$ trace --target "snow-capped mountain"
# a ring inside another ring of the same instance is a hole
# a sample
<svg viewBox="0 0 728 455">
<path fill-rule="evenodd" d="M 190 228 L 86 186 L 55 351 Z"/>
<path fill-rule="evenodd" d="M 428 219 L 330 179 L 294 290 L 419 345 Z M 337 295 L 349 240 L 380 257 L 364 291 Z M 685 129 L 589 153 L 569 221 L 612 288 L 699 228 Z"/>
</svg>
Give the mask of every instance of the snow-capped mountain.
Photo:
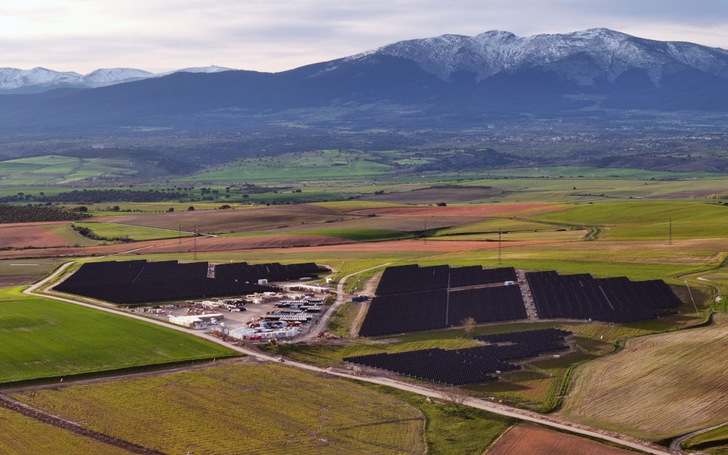
<svg viewBox="0 0 728 455">
<path fill-rule="evenodd" d="M 571 60 L 570 64 L 558 71 L 583 84 L 590 84 L 595 77 L 604 76 L 611 83 L 628 70 L 645 70 L 652 82 L 657 84 L 665 72 L 673 71 L 678 67 L 690 67 L 723 78 L 728 78 L 728 51 L 684 42 L 665 42 L 643 39 L 607 29 L 599 28 L 565 34 L 545 34 L 528 37 L 519 37 L 509 32 L 491 31 L 474 36 L 447 35 L 431 38 L 403 41 L 348 58 L 352 60 L 366 58 L 373 55 L 389 55 L 413 60 L 424 70 L 444 80 L 449 80 L 453 74 L 461 72 L 474 73 L 478 82 L 499 73 L 530 67 L 543 67 Z M 579 58 L 591 64 L 575 65 Z"/>
<path fill-rule="evenodd" d="M 0 90 L 13 90 L 28 87 L 38 87 L 55 85 L 64 86 L 79 84 L 83 76 L 74 72 L 58 72 L 39 67 L 31 70 L 24 70 L 12 68 L 0 68 Z"/>
<path fill-rule="evenodd" d="M 524 115 L 579 117 L 586 113 L 626 110 L 728 112 L 728 51 L 689 43 L 646 40 L 603 28 L 565 34 L 520 37 L 507 32 L 491 31 L 473 37 L 450 35 L 396 43 L 365 53 L 276 73 L 233 71 L 218 67 L 190 68 L 166 75 L 153 75 L 135 70 L 101 70 L 85 76 L 39 69 L 27 71 L 0 68 L 0 88 L 13 87 L 85 87 L 80 83 L 93 84 L 99 88 L 45 93 L 31 97 L 0 96 L 0 127 L 72 127 L 80 123 L 101 128 L 113 128 L 121 124 L 168 125 L 172 123 L 195 128 L 234 128 L 243 123 L 278 115 L 291 121 L 320 119 L 322 125 L 338 116 L 353 124 L 386 122 L 387 126 L 402 124 L 430 126 L 450 122 L 454 129 L 491 115 L 519 116 Z M 117 83 L 135 78 L 135 82 Z"/>
<path fill-rule="evenodd" d="M 86 87 L 93 88 L 107 86 L 131 81 L 145 79 L 156 75 L 144 70 L 125 68 L 105 68 L 103 69 L 98 69 L 82 77 L 81 81 L 81 85 Z"/>
<path fill-rule="evenodd" d="M 0 68 L 0 92 L 25 93 L 36 93 L 58 88 L 96 88 L 172 74 L 176 72 L 205 73 L 213 73 L 232 70 L 231 69 L 217 66 L 199 67 L 187 68 L 175 71 L 157 74 L 138 69 L 128 68 L 104 68 L 96 70 L 84 75 L 74 72 L 59 72 L 40 67 L 29 70 L 25 70 L 13 68 Z"/>
</svg>

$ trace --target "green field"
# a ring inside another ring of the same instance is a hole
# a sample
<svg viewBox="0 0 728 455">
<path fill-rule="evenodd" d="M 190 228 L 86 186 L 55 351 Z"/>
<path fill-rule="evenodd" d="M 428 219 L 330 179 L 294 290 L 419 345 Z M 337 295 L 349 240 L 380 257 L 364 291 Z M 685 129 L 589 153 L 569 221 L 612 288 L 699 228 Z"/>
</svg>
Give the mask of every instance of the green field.
<svg viewBox="0 0 728 455">
<path fill-rule="evenodd" d="M 60 377 L 91 372 L 192 360 L 232 356 L 234 352 L 217 345 L 169 329 L 79 306 L 21 294 L 17 288 L 0 289 L 0 384 L 10 382 L 30 379 Z"/>
<path fill-rule="evenodd" d="M 672 239 L 703 238 L 724 238 L 728 235 L 725 226 L 728 221 L 728 207 L 716 203 L 680 202 L 633 201 L 604 204 L 594 204 L 584 205 L 568 210 L 535 216 L 534 219 L 551 222 L 604 226 L 608 228 L 606 235 L 612 240 L 650 240 L 657 239 L 670 240 L 670 223 L 672 223 Z"/>
<path fill-rule="evenodd" d="M 191 236 L 195 234 L 187 232 L 183 232 L 167 229 L 162 229 L 130 225 L 125 225 L 110 223 L 84 222 L 77 222 L 73 224 L 79 228 L 88 228 L 97 236 L 103 239 L 108 240 L 124 239 L 132 241 L 156 240 Z"/>
<path fill-rule="evenodd" d="M 212 454 L 247 453 L 299 453 L 304 450 L 319 453 L 365 453 L 369 454 L 420 453 L 480 454 L 511 424 L 510 420 L 496 417 L 480 411 L 458 409 L 451 406 L 425 402 L 425 398 L 397 392 L 387 393 L 387 389 L 360 385 L 350 381 L 328 378 L 280 365 L 230 364 L 194 371 L 19 394 L 16 398 L 73 420 L 84 422 L 91 429 L 167 453 L 201 453 Z"/>
<path fill-rule="evenodd" d="M 41 156 L 37 157 L 2 161 L 0 168 L 0 185 L 11 186 L 64 184 L 76 181 L 105 175 L 124 176 L 131 176 L 136 173 L 130 161 L 98 158 L 82 158 L 55 156 Z"/>
<path fill-rule="evenodd" d="M 300 182 L 323 180 L 335 180 L 379 177 L 388 172 L 392 166 L 378 163 L 368 157 L 366 153 L 329 150 L 323 150 L 301 153 L 296 153 L 244 159 L 228 164 L 222 169 L 199 174 L 189 177 L 173 180 L 177 182 L 203 182 L 216 183 L 239 182 L 273 182 L 277 181 Z"/>
</svg>

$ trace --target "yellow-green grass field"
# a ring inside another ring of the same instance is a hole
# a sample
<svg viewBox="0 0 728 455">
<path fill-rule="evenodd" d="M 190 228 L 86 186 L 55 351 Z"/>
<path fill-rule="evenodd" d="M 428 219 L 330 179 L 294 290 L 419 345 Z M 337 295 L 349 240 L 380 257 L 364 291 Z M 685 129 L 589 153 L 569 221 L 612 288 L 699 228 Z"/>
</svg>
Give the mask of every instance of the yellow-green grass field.
<svg viewBox="0 0 728 455">
<path fill-rule="evenodd" d="M 82 222 L 75 222 L 75 226 L 79 228 L 85 228 L 89 229 L 96 235 L 104 239 L 127 239 L 133 241 L 156 240 L 183 237 L 187 237 L 195 234 L 186 231 L 182 232 L 178 230 L 152 228 L 141 226 L 116 224 L 112 223 Z"/>
<path fill-rule="evenodd" d="M 674 174 L 642 174 L 641 170 L 632 178 L 627 174 L 628 170 L 618 170 L 607 174 L 596 175 L 591 177 L 584 173 L 586 178 L 579 178 L 575 175 L 570 177 L 558 178 L 558 173 L 551 178 L 518 178 L 511 172 L 507 179 L 478 179 L 461 183 L 465 186 L 490 186 L 502 192 L 490 199 L 502 202 L 543 201 L 575 202 L 601 202 L 624 201 L 647 199 L 666 199 L 699 200 L 710 194 L 728 192 L 728 180 L 707 174 L 695 179 L 688 178 L 676 179 Z M 620 175 L 620 178 L 608 178 L 609 175 Z M 681 178 L 689 176 L 680 174 Z M 655 176 L 654 181 L 650 175 Z"/>
<path fill-rule="evenodd" d="M 2 430 L 0 437 L 0 453 L 7 455 L 34 455 L 38 454 L 75 455 L 83 453 L 92 454 L 129 455 L 128 451 L 53 426 L 4 408 L 0 408 L 0 426 Z"/>
<path fill-rule="evenodd" d="M 88 238 L 82 235 L 77 231 L 72 228 L 72 222 L 66 223 L 57 223 L 46 225 L 43 227 L 68 243 L 68 245 L 91 246 L 99 244 L 99 241 Z"/>
<path fill-rule="evenodd" d="M 606 234 L 607 238 L 617 240 L 642 240 L 661 239 L 670 241 L 670 222 L 672 221 L 672 239 L 705 238 L 725 238 L 728 234 L 725 226 L 728 221 L 728 207 L 719 204 L 706 202 L 654 201 L 633 201 L 627 202 L 581 205 L 568 210 L 533 216 L 537 220 L 563 223 L 606 226 L 608 230 Z"/>
<path fill-rule="evenodd" d="M 0 288 L 0 383 L 43 378 L 56 378 L 70 375 L 184 361 L 233 356 L 234 352 L 225 348 L 173 330 L 71 304 L 21 294 L 19 288 Z"/>
<path fill-rule="evenodd" d="M 580 366 L 575 370 L 573 386 L 559 415 L 601 428 L 632 434 L 638 437 L 657 440 L 680 435 L 724 421 L 728 411 L 728 402 L 725 398 L 725 385 L 728 381 L 728 366 L 721 358 L 728 348 L 728 317 L 721 314 L 715 316 L 715 325 L 665 334 L 647 336 L 629 340 L 621 352 Z"/>
<path fill-rule="evenodd" d="M 356 453 L 379 454 L 449 453 L 480 454 L 510 425 L 510 421 L 481 413 L 463 413 L 404 394 L 381 393 L 380 389 L 314 374 L 281 365 L 232 363 L 194 371 L 76 386 L 14 395 L 17 399 L 85 424 L 91 429 L 167 453 L 194 453 L 217 454 L 244 453 Z"/>
</svg>

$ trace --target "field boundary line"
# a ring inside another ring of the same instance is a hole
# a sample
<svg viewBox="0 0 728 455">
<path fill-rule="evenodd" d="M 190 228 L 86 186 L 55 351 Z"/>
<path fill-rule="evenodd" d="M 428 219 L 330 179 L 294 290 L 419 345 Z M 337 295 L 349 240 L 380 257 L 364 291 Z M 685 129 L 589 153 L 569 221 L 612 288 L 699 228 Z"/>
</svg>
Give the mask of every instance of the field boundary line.
<svg viewBox="0 0 728 455">
<path fill-rule="evenodd" d="M 9 410 L 23 415 L 27 417 L 52 426 L 119 448 L 123 449 L 136 454 L 145 455 L 163 455 L 163 453 L 156 450 L 141 446 L 137 444 L 86 428 L 78 423 L 47 412 L 14 399 L 4 394 L 0 393 L 0 406 Z"/>
</svg>

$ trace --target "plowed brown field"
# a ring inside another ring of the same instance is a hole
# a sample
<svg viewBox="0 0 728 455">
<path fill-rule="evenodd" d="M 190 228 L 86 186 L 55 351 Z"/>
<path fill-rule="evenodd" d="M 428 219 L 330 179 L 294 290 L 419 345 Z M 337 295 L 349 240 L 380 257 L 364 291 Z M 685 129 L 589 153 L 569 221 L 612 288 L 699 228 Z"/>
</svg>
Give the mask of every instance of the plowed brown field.
<svg viewBox="0 0 728 455">
<path fill-rule="evenodd" d="M 68 246 L 67 242 L 58 236 L 43 228 L 43 224 L 37 223 L 26 223 L 20 224 L 0 225 L 0 248 L 39 248 Z"/>
<path fill-rule="evenodd" d="M 628 455 L 638 453 L 602 444 L 598 442 L 588 439 L 547 429 L 531 423 L 523 423 L 510 429 L 487 451 L 487 455 L 512 455 L 527 454 L 550 455 Z"/>
</svg>

